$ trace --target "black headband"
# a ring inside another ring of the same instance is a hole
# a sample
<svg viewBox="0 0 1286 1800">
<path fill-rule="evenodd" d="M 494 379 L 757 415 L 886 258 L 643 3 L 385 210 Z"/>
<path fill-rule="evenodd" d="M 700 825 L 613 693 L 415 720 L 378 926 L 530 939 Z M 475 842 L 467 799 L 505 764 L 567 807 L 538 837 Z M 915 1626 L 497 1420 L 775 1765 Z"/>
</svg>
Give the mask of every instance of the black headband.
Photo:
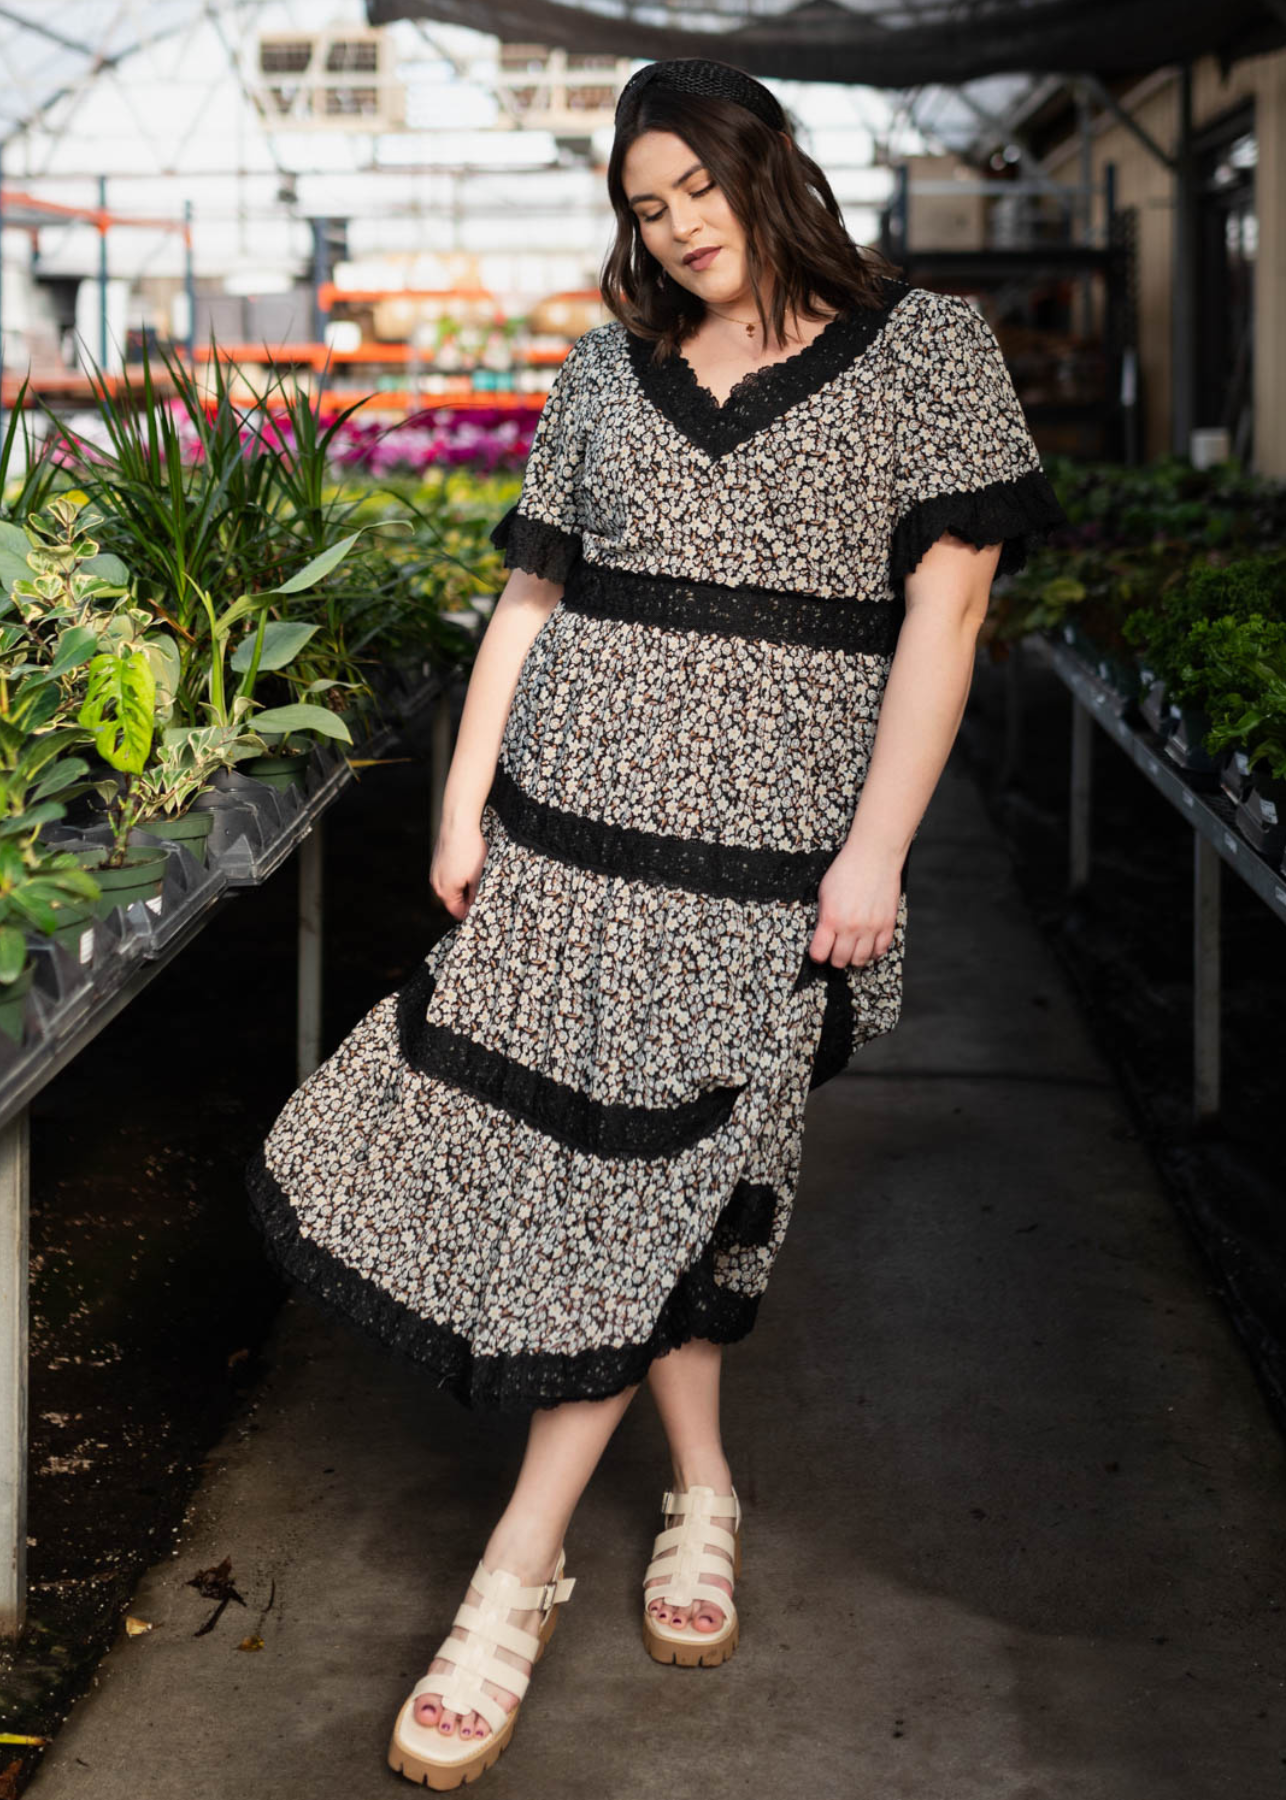
<svg viewBox="0 0 1286 1800">
<path fill-rule="evenodd" d="M 623 89 L 617 103 L 615 117 L 618 129 L 633 109 L 642 90 L 653 83 L 667 90 L 689 95 L 714 97 L 731 100 L 753 112 L 768 125 L 776 129 L 787 129 L 786 117 L 778 101 L 767 87 L 741 70 L 725 63 L 697 58 L 677 58 L 654 61 L 633 74 Z"/>
</svg>

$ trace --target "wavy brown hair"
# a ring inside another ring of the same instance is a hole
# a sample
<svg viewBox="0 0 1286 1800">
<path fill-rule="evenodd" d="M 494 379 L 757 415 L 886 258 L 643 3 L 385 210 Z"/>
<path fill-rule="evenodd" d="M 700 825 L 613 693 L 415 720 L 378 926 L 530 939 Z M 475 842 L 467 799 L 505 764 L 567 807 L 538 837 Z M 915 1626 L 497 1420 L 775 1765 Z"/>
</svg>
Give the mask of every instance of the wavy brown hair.
<svg viewBox="0 0 1286 1800">
<path fill-rule="evenodd" d="M 683 94 L 654 83 L 646 86 L 613 140 L 606 181 L 617 224 L 616 237 L 602 264 L 599 284 L 604 304 L 632 333 L 655 341 L 654 359 L 663 360 L 693 333 L 705 313 L 705 301 L 670 276 L 645 246 L 636 214 L 628 203 L 623 177 L 624 156 L 635 139 L 648 130 L 668 131 L 682 138 L 718 185 L 746 235 L 748 269 L 766 342 L 770 320 L 764 305 L 765 275 L 772 278 L 771 326 L 774 339 L 783 343 L 787 311 L 816 320 L 829 311 L 882 306 L 881 279 L 901 272 L 877 250 L 858 247 L 847 234 L 839 206 L 823 171 L 800 147 L 739 103 L 711 96 Z"/>
</svg>

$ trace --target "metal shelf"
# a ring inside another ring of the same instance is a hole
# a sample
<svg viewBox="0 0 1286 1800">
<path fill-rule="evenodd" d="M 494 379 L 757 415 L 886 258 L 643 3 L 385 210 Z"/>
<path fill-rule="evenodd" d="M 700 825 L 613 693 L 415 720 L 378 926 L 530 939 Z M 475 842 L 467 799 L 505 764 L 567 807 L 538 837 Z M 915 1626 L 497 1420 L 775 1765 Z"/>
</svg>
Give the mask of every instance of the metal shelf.
<svg viewBox="0 0 1286 1800">
<path fill-rule="evenodd" d="M 1024 647 L 1035 649 L 1097 723 L 1115 739 L 1152 783 L 1277 915 L 1286 923 L 1286 878 L 1279 867 L 1258 853 L 1233 826 L 1235 805 L 1221 789 L 1208 792 L 1195 788 L 1162 750 L 1163 740 L 1149 729 L 1133 726 L 1113 708 L 1114 694 L 1068 647 L 1037 635 L 1024 640 Z"/>
</svg>

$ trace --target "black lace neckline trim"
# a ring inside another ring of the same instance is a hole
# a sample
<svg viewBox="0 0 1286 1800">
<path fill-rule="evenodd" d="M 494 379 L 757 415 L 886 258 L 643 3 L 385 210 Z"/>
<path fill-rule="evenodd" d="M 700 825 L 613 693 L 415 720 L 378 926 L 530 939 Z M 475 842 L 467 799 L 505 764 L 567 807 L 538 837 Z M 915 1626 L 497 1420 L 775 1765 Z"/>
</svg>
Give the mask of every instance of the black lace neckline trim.
<svg viewBox="0 0 1286 1800">
<path fill-rule="evenodd" d="M 695 444 L 714 459 L 734 449 L 839 375 L 880 336 L 893 308 L 910 291 L 907 283 L 887 278 L 884 282 L 885 304 L 872 308 L 849 307 L 837 313 L 812 340 L 788 358 L 745 372 L 721 404 L 679 351 L 660 363 L 653 361 L 653 341 L 627 332 L 627 347 L 639 386 L 660 412 Z"/>
</svg>

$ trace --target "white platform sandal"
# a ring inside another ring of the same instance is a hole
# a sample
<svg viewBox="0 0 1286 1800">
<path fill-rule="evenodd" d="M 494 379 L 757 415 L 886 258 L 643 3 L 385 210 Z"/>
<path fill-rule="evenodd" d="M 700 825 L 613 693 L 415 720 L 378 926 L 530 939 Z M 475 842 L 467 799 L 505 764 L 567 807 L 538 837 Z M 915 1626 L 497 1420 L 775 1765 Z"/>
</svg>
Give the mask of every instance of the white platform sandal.
<svg viewBox="0 0 1286 1800">
<path fill-rule="evenodd" d="M 710 1487 L 695 1486 L 682 1493 L 666 1492 L 662 1498 L 662 1515 L 679 1517 L 680 1523 L 657 1534 L 644 1582 L 644 1640 L 650 1656 L 665 1664 L 714 1667 L 726 1662 L 735 1652 L 739 1636 L 738 1616 L 730 1595 L 707 1579 L 712 1573 L 734 1580 L 740 1575 L 742 1509 L 734 1488 L 730 1496 L 716 1496 Z M 715 1603 L 725 1614 L 724 1624 L 715 1632 L 700 1632 L 690 1625 L 680 1628 L 664 1624 L 646 1609 L 658 1598 L 674 1606 L 688 1606 L 701 1599 Z M 733 1519 L 732 1531 L 713 1521 L 722 1517 Z M 666 1577 L 661 1586 L 647 1586 L 656 1577 Z"/>
<path fill-rule="evenodd" d="M 423 1676 L 402 1705 L 394 1725 L 387 1760 L 395 1771 L 432 1790 L 446 1791 L 477 1780 L 498 1759 L 510 1741 L 531 1675 L 496 1657 L 495 1650 L 501 1646 L 536 1664 L 554 1632 L 558 1607 L 570 1598 L 576 1580 L 563 1577 L 564 1555 L 561 1551 L 552 1579 L 541 1586 L 526 1586 L 509 1570 L 488 1571 L 480 1562 L 471 1583 L 482 1597 L 481 1605 L 462 1603 L 455 1615 L 452 1632 L 434 1654 L 454 1665 L 447 1672 Z M 479 1741 L 465 1740 L 419 1723 L 415 1717 L 415 1701 L 427 1692 L 440 1696 L 444 1709 L 462 1716 L 477 1711 L 489 1726 L 488 1735 Z M 508 1622 L 510 1609 L 542 1613 L 538 1634 L 529 1633 Z M 519 1704 L 508 1712 L 482 1685 L 485 1679 L 516 1696 Z M 467 1640 L 453 1634 L 456 1625 L 471 1633 Z"/>
</svg>

